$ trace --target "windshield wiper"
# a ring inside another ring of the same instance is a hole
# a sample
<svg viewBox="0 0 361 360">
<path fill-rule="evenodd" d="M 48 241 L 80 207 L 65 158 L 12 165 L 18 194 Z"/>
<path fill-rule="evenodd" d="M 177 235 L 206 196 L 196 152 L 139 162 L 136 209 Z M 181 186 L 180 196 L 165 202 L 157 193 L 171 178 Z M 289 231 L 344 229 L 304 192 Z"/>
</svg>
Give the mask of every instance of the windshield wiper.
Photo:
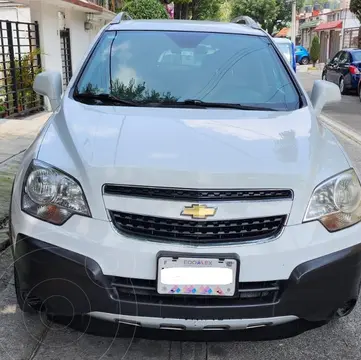
<svg viewBox="0 0 361 360">
<path fill-rule="evenodd" d="M 122 105 L 127 106 L 131 106 L 135 107 L 136 106 L 140 106 L 140 104 L 134 101 L 118 98 L 118 97 L 111 94 L 102 93 L 100 94 L 83 93 L 79 93 L 74 95 L 75 100 L 76 99 L 83 100 L 97 100 L 103 103 L 110 103 Z"/>
<path fill-rule="evenodd" d="M 250 110 L 269 111 L 277 111 L 277 109 L 266 107 L 261 106 L 245 105 L 234 103 L 227 103 L 209 102 L 205 102 L 201 100 L 195 99 L 187 99 L 182 102 L 178 102 L 178 104 L 183 105 L 189 105 L 202 107 L 207 108 L 228 108 L 244 110 Z"/>
</svg>

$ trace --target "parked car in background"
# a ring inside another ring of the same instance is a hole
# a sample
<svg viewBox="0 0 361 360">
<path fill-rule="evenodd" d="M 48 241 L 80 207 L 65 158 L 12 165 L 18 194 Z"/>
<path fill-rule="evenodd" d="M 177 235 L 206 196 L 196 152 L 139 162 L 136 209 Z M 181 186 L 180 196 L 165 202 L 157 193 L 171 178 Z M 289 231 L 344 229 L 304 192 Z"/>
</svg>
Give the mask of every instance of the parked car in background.
<svg viewBox="0 0 361 360">
<path fill-rule="evenodd" d="M 352 91 L 358 90 L 359 86 L 361 66 L 361 49 L 343 49 L 336 54 L 331 60 L 326 63 L 322 75 L 322 79 L 332 82 L 338 85 L 342 94 L 346 94 L 347 92 Z"/>
<path fill-rule="evenodd" d="M 294 70 L 295 72 L 297 67 L 297 66 L 295 54 L 295 48 L 293 42 L 286 38 L 273 38 L 274 41 L 281 52 Z"/>
<path fill-rule="evenodd" d="M 300 45 L 296 46 L 295 49 L 296 63 L 298 63 L 301 65 L 308 65 L 310 61 L 310 55 L 307 49 Z"/>
</svg>

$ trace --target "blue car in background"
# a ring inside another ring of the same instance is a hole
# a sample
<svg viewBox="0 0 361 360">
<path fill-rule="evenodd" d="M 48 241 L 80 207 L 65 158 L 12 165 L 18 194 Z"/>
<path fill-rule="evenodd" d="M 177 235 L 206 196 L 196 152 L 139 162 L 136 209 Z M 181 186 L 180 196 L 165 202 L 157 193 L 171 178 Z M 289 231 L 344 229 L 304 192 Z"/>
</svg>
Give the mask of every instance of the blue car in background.
<svg viewBox="0 0 361 360">
<path fill-rule="evenodd" d="M 308 65 L 310 61 L 310 55 L 308 51 L 303 46 L 299 45 L 295 47 L 296 62 L 302 65 Z"/>
<path fill-rule="evenodd" d="M 343 49 L 336 54 L 333 58 L 326 63 L 322 73 L 322 79 L 332 82 L 339 86 L 341 94 L 345 94 L 351 91 L 358 91 L 359 84 L 361 75 L 361 49 L 355 49 Z"/>
<path fill-rule="evenodd" d="M 293 42 L 286 38 L 273 38 L 274 41 L 280 51 L 289 63 L 296 73 L 297 63 L 296 64 L 295 48 Z"/>
</svg>

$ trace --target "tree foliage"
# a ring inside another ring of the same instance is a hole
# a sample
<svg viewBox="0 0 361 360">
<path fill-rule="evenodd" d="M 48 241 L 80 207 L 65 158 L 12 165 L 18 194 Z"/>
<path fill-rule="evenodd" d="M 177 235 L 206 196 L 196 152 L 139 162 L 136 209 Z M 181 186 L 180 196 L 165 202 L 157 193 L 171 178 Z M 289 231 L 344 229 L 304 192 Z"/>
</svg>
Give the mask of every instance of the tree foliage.
<svg viewBox="0 0 361 360">
<path fill-rule="evenodd" d="M 255 20 L 260 23 L 262 27 L 270 33 L 271 33 L 275 30 L 279 30 L 283 27 L 287 26 L 291 20 L 292 8 L 292 3 L 285 0 L 233 0 L 232 13 L 232 17 L 236 17 L 242 15 L 250 16 Z M 304 4 L 304 0 L 297 0 L 297 10 L 300 10 Z"/>
<path fill-rule="evenodd" d="M 234 18 L 241 15 L 248 16 L 252 18 L 256 21 L 265 29 L 269 29 L 271 25 L 275 23 L 277 19 L 278 11 L 278 7 L 277 0 L 234 0 L 232 8 L 232 17 Z"/>
<path fill-rule="evenodd" d="M 194 20 L 214 20 L 219 19 L 220 15 L 220 9 L 222 5 L 226 0 L 175 0 L 175 18 L 182 19 L 188 19 L 190 18 Z"/>
<path fill-rule="evenodd" d="M 132 18 L 139 19 L 167 19 L 168 15 L 164 7 L 159 0 L 127 0 L 122 10 L 128 12 Z"/>
<path fill-rule="evenodd" d="M 350 11 L 356 15 L 357 19 L 361 22 L 361 0 L 351 0 L 350 5 Z M 361 26 L 359 30 L 358 41 L 358 48 L 361 48 Z"/>
<path fill-rule="evenodd" d="M 310 57 L 313 64 L 314 67 L 316 63 L 319 59 L 320 55 L 320 41 L 318 36 L 315 36 L 312 41 L 310 52 Z"/>
</svg>

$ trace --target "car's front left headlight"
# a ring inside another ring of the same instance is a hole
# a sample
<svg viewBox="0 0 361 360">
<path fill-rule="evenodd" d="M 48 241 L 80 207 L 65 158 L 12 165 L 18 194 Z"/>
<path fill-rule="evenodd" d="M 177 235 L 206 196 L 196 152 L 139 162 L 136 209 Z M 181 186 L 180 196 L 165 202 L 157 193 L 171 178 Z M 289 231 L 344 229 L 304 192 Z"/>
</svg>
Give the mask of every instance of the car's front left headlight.
<svg viewBox="0 0 361 360">
<path fill-rule="evenodd" d="M 64 224 L 72 215 L 77 214 L 90 217 L 91 214 L 82 189 L 78 182 L 74 178 L 51 166 L 40 161 L 34 160 L 30 165 L 24 180 L 21 208 L 25 212 L 35 217 L 53 224 L 60 225 Z"/>
<path fill-rule="evenodd" d="M 352 169 L 335 176 L 329 179 L 317 186 L 312 195 L 304 218 L 304 222 L 319 220 L 325 227 L 328 231 L 333 232 L 346 228 L 361 221 L 361 187 L 360 182 L 354 170 Z"/>
</svg>

